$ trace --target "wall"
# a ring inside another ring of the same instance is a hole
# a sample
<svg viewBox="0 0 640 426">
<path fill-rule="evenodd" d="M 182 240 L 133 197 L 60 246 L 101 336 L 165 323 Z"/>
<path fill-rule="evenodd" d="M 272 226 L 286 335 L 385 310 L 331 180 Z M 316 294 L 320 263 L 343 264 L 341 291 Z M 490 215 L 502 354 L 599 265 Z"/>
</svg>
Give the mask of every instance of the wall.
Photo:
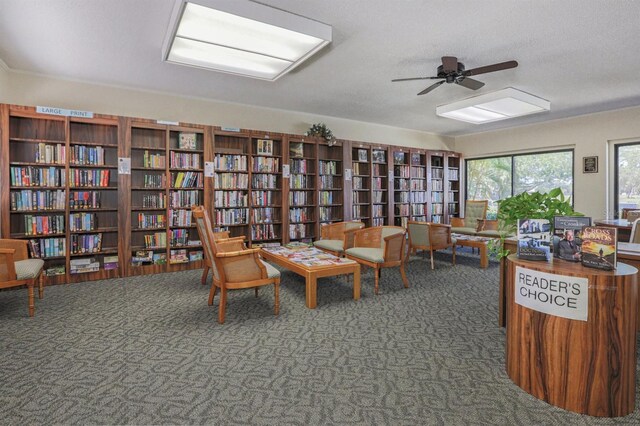
<svg viewBox="0 0 640 426">
<path fill-rule="evenodd" d="M 0 97 L 4 95 L 2 94 L 8 93 L 9 89 L 9 74 L 8 69 L 2 60 L 0 58 Z"/>
<path fill-rule="evenodd" d="M 236 104 L 181 97 L 167 94 L 65 80 L 10 71 L 5 76 L 8 81 L 3 89 L 2 77 L 0 74 L 0 103 L 6 103 L 31 106 L 39 105 L 91 111 L 97 113 L 215 125 L 287 133 L 302 134 L 314 123 L 324 121 L 338 138 L 377 143 L 435 149 L 453 149 L 454 139 L 423 132 L 345 119 Z"/>
<path fill-rule="evenodd" d="M 640 140 L 640 106 L 614 111 L 586 115 L 516 128 L 457 137 L 455 143 L 455 149 L 463 154 L 466 158 L 490 156 L 497 154 L 523 152 L 535 150 L 547 150 L 560 147 L 571 147 L 575 149 L 574 201 L 575 209 L 595 219 L 612 216 L 613 206 L 613 186 L 612 182 L 613 164 L 611 146 L 616 142 Z M 582 160 L 584 156 L 599 156 L 599 172 L 594 174 L 582 174 Z"/>
</svg>

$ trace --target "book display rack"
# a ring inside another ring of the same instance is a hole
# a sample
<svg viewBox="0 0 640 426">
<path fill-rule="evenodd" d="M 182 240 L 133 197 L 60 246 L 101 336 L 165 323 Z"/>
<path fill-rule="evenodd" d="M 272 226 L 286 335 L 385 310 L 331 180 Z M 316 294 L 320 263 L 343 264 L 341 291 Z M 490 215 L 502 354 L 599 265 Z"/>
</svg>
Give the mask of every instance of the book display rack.
<svg viewBox="0 0 640 426">
<path fill-rule="evenodd" d="M 202 246 L 189 209 L 195 205 L 206 205 L 216 229 L 230 231 L 231 236 L 245 236 L 248 245 L 282 244 L 292 241 L 312 241 L 319 236 L 322 224 L 359 219 L 368 226 L 405 225 L 408 220 L 444 222 L 459 215 L 461 157 L 456 153 L 340 140 L 329 142 L 319 138 L 197 125 L 159 122 L 152 120 L 95 114 L 91 119 L 37 113 L 36 108 L 0 104 L 0 173 L 2 237 L 28 240 L 31 255 L 45 259 L 44 278 L 47 285 L 182 270 L 202 267 Z"/>
</svg>

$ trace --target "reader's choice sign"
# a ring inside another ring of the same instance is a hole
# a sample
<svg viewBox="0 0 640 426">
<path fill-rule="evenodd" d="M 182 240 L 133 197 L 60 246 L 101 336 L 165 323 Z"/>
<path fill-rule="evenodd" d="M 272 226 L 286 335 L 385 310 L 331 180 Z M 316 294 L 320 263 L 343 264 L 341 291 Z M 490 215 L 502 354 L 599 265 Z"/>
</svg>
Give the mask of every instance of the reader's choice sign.
<svg viewBox="0 0 640 426">
<path fill-rule="evenodd" d="M 282 178 L 290 178 L 290 165 L 288 164 L 283 164 L 282 169 Z"/>
<path fill-rule="evenodd" d="M 344 180 L 347 181 L 351 181 L 352 179 L 352 169 L 346 168 L 345 167 L 344 174 Z"/>
<path fill-rule="evenodd" d="M 515 287 L 515 302 L 520 305 L 533 310 L 556 316 L 574 320 L 587 321 L 588 315 L 588 278 L 559 275 L 547 273 L 516 266 Z"/>
</svg>

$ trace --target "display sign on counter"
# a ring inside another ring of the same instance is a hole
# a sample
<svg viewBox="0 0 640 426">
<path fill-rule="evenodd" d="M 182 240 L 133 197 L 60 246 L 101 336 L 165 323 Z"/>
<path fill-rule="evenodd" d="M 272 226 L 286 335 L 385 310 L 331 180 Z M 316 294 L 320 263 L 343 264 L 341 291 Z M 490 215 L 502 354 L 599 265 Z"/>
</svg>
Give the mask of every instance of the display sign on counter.
<svg viewBox="0 0 640 426">
<path fill-rule="evenodd" d="M 588 315 L 588 278 L 568 276 L 547 273 L 516 266 L 515 289 L 515 302 L 520 305 L 533 310 L 560 317 L 576 320 L 587 321 Z"/>
</svg>

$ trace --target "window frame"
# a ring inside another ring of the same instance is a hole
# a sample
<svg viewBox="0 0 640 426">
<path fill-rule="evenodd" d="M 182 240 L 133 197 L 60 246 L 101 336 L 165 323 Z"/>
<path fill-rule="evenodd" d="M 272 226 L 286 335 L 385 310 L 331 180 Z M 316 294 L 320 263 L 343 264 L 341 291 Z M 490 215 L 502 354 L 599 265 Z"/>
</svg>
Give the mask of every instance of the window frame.
<svg viewBox="0 0 640 426">
<path fill-rule="evenodd" d="M 571 166 L 571 174 L 572 178 L 571 187 L 571 204 L 574 208 L 575 198 L 575 148 L 564 148 L 562 149 L 526 152 L 511 154 L 505 154 L 477 157 L 465 159 L 465 192 L 464 197 L 465 203 L 468 199 L 469 173 L 469 163 L 475 160 L 485 160 L 489 159 L 511 157 L 511 183 L 510 188 L 511 196 L 514 196 L 515 177 L 515 159 L 516 157 L 557 153 L 570 152 L 572 157 Z M 617 190 L 615 194 L 616 198 L 614 202 L 617 206 Z M 617 184 L 617 174 L 616 176 L 616 186 Z M 617 147 L 616 149 L 616 156 L 617 154 Z"/>
<path fill-rule="evenodd" d="M 614 146 L 614 194 L 613 192 L 614 198 L 613 203 L 614 218 L 619 220 L 621 216 L 619 208 L 619 148 L 622 147 L 636 145 L 640 146 L 640 141 L 636 140 L 637 141 L 633 141 L 621 143 L 616 143 Z"/>
</svg>

